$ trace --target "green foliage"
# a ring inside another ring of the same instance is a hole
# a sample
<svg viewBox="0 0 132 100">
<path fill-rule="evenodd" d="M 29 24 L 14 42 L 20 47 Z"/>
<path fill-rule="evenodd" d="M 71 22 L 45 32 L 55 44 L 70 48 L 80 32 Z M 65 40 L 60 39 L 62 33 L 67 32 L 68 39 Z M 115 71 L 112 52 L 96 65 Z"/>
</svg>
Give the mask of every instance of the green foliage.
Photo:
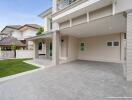
<svg viewBox="0 0 132 100">
<path fill-rule="evenodd" d="M 17 48 L 15 44 L 14 43 L 11 47 L 11 50 L 15 51 Z"/>
<path fill-rule="evenodd" d="M 40 35 L 44 32 L 44 28 L 39 28 L 37 31 L 36 35 Z"/>
<path fill-rule="evenodd" d="M 17 47 L 14 43 L 11 47 L 11 50 L 15 51 L 14 52 L 14 58 L 16 58 L 16 51 Z"/>
</svg>

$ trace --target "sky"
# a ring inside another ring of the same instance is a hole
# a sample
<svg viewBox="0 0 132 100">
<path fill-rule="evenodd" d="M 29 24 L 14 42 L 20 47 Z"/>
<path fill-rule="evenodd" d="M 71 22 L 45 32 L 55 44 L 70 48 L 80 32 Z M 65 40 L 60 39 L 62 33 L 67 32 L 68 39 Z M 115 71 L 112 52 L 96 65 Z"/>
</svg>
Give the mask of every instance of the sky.
<svg viewBox="0 0 132 100">
<path fill-rule="evenodd" d="M 51 0 L 0 0 L 0 30 L 4 27 L 8 25 L 18 25 L 31 24 L 35 24 L 44 25 L 44 20 L 43 20 L 37 16 L 39 15 L 39 14 L 51 7 Z"/>
</svg>

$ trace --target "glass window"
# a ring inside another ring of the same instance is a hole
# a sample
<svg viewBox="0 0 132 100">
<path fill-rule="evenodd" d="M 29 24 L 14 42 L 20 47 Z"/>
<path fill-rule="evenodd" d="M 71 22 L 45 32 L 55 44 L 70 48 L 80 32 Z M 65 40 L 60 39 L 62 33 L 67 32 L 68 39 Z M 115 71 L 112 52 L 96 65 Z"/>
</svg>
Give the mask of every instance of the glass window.
<svg viewBox="0 0 132 100">
<path fill-rule="evenodd" d="M 86 44 L 82 43 L 80 45 L 80 50 L 83 51 L 84 51 L 85 47 L 85 45 Z"/>
<path fill-rule="evenodd" d="M 62 9 L 76 1 L 77 0 L 59 0 L 58 4 L 58 8 L 61 9 Z"/>
<path fill-rule="evenodd" d="M 112 42 L 107 42 L 107 46 L 112 46 Z"/>
<path fill-rule="evenodd" d="M 125 32 L 124 35 L 124 39 L 128 38 L 127 37 Z"/>
<path fill-rule="evenodd" d="M 38 50 L 42 50 L 42 42 L 40 42 L 38 46 Z"/>
<path fill-rule="evenodd" d="M 117 40 L 115 43 L 114 41 L 114 46 L 119 46 L 119 42 Z"/>
<path fill-rule="evenodd" d="M 50 30 L 52 30 L 52 19 L 50 19 Z"/>
</svg>

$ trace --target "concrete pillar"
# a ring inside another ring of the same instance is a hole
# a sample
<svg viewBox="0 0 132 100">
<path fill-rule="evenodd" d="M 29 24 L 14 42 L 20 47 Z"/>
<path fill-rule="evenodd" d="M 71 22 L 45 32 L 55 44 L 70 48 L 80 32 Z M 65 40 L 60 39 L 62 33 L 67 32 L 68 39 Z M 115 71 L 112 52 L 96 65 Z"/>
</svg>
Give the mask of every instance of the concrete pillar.
<svg viewBox="0 0 132 100">
<path fill-rule="evenodd" d="M 33 59 L 39 58 L 38 51 L 39 51 L 38 48 L 38 41 L 34 40 L 36 41 L 33 41 Z"/>
<path fill-rule="evenodd" d="M 124 51 L 125 47 L 124 46 L 124 33 L 121 33 L 120 36 L 120 46 L 121 54 L 121 58 L 120 58 L 122 63 L 124 63 L 125 59 L 124 60 L 125 56 L 124 53 L 125 55 Z"/>
<path fill-rule="evenodd" d="M 120 59 L 123 66 L 123 72 L 125 78 L 126 76 L 126 66 L 125 53 L 125 44 L 124 33 L 121 33 L 120 36 L 120 56 L 121 54 Z"/>
<path fill-rule="evenodd" d="M 126 59 L 127 59 L 126 62 L 126 69 L 127 73 L 126 76 L 128 81 L 132 81 L 132 13 L 128 13 L 127 16 L 127 41 L 126 52 L 127 50 Z"/>
<path fill-rule="evenodd" d="M 53 45 L 52 54 L 52 58 L 53 64 L 57 65 L 58 63 L 59 65 L 59 53 L 60 39 L 60 33 L 58 31 L 54 31 L 53 36 L 53 41 L 52 45 L 53 43 L 52 47 Z"/>
<path fill-rule="evenodd" d="M 45 40 L 46 48 L 46 58 L 49 58 L 49 41 L 47 40 Z"/>
<path fill-rule="evenodd" d="M 45 25 L 44 30 L 45 32 L 48 31 L 48 23 L 49 25 L 48 21 L 48 17 L 45 17 Z"/>
</svg>

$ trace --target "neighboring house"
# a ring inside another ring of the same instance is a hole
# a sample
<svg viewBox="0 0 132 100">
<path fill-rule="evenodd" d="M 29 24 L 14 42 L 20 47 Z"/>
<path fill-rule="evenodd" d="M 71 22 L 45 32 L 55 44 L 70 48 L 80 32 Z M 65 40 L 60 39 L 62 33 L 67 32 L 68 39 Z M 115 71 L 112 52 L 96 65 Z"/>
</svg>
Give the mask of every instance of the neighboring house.
<svg viewBox="0 0 132 100">
<path fill-rule="evenodd" d="M 28 41 L 28 43 L 25 39 L 27 38 L 36 36 L 37 30 L 42 27 L 36 24 L 26 24 L 22 26 L 20 25 L 14 25 L 6 26 L 1 32 L 1 37 L 3 33 L 3 37 L 13 37 L 17 39 L 19 41 L 20 41 L 26 45 L 27 43 L 27 47 L 26 48 L 30 50 L 33 49 L 33 42 L 32 41 Z"/>
<path fill-rule="evenodd" d="M 5 37 L 7 37 L 7 35 L 2 33 L 0 33 L 0 40 L 4 38 Z"/>
<path fill-rule="evenodd" d="M 27 44 L 25 44 L 13 37 L 5 37 L 1 39 L 0 42 L 0 50 L 5 51 L 9 51 L 13 50 L 11 49 L 13 45 L 16 45 L 16 49 L 18 50 L 22 50 L 25 49 L 26 45 Z"/>
<path fill-rule="evenodd" d="M 79 59 L 80 60 L 86 60 L 106 62 L 115 63 L 119 63 L 123 65 L 124 67 L 124 74 L 127 79 L 128 80 L 132 80 L 132 6 L 132 2 L 129 1 L 131 0 L 52 0 L 53 3 L 51 8 L 39 15 L 42 19 L 44 19 L 46 24 L 45 27 L 45 33 L 41 35 L 33 37 L 27 39 L 34 42 L 34 59 L 37 59 L 39 57 L 38 48 L 39 42 L 43 42 L 46 46 L 46 55 L 47 59 L 52 58 L 53 64 L 59 64 L 61 60 L 65 60 L 66 62 L 75 60 Z"/>
</svg>

